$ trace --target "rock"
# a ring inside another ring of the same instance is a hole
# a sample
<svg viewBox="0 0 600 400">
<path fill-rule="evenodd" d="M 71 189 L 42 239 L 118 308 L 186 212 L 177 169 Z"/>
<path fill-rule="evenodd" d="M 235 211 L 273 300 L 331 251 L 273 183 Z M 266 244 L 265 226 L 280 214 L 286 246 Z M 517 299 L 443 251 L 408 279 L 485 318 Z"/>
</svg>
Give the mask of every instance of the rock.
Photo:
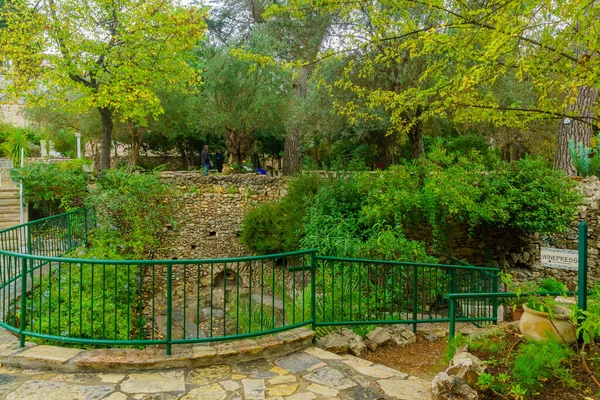
<svg viewBox="0 0 600 400">
<path fill-rule="evenodd" d="M 341 334 L 348 339 L 348 349 L 349 353 L 358 357 L 359 357 L 366 346 L 362 338 L 353 331 L 344 327 L 341 331 Z"/>
<path fill-rule="evenodd" d="M 322 337 L 318 340 L 316 344 L 321 348 L 330 352 L 337 354 L 345 354 L 348 352 L 348 348 L 349 342 L 347 338 L 339 333 L 335 332 Z"/>
<path fill-rule="evenodd" d="M 385 329 L 381 327 L 376 327 L 375 329 L 369 332 L 366 336 L 366 340 L 365 342 L 369 349 L 373 351 L 378 347 L 387 344 L 393 340 L 389 332 Z"/>
<path fill-rule="evenodd" d="M 431 400 L 478 400 L 478 393 L 463 381 L 447 374 L 445 371 L 436 375 L 431 384 Z"/>
<path fill-rule="evenodd" d="M 403 347 L 407 346 L 416 342 L 416 336 L 413 331 L 411 327 L 404 325 L 391 325 L 386 328 L 392 339 L 399 347 Z"/>
<path fill-rule="evenodd" d="M 452 365 L 446 370 L 446 374 L 456 377 L 462 380 L 467 384 L 471 386 L 475 384 L 480 374 L 484 372 L 486 367 L 480 359 L 473 355 L 467 352 L 463 352 L 455 355 L 451 362 Z"/>
</svg>

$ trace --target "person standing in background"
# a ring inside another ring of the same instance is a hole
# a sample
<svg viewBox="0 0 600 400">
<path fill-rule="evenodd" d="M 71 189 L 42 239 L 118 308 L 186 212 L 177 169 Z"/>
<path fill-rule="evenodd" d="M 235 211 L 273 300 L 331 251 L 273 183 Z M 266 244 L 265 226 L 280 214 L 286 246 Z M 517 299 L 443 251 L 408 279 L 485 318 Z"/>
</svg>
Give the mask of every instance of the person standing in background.
<svg viewBox="0 0 600 400">
<path fill-rule="evenodd" d="M 204 168 L 204 171 L 203 176 L 207 176 L 210 165 L 210 157 L 208 151 L 208 146 L 204 144 L 201 154 L 201 162 Z"/>
<path fill-rule="evenodd" d="M 215 155 L 215 162 L 218 173 L 221 173 L 223 169 L 224 157 L 223 152 L 222 154 L 221 149 L 217 149 L 217 151 Z"/>
</svg>

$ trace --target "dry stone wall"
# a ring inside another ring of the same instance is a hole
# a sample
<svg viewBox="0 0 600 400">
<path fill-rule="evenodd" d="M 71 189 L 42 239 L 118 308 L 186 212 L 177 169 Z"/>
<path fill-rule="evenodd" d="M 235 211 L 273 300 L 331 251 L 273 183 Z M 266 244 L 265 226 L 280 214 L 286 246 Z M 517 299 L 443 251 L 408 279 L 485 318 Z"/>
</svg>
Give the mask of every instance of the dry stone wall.
<svg viewBox="0 0 600 400">
<path fill-rule="evenodd" d="M 287 192 L 288 179 L 280 177 L 269 177 L 262 175 L 203 176 L 201 172 L 164 172 L 160 175 L 162 180 L 179 188 L 179 195 L 172 199 L 180 204 L 177 223 L 169 234 L 168 246 L 172 252 L 169 258 L 190 259 L 225 258 L 251 255 L 250 251 L 240 243 L 239 236 L 244 215 L 253 207 L 264 202 L 280 200 Z"/>
</svg>

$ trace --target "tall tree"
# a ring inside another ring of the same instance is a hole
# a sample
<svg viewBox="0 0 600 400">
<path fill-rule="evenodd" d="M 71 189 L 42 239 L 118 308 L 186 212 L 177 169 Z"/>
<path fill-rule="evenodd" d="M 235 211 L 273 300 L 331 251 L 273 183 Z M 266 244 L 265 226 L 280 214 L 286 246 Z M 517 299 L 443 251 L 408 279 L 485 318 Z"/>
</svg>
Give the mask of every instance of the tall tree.
<svg viewBox="0 0 600 400">
<path fill-rule="evenodd" d="M 419 81 L 429 80 L 433 83 L 425 87 L 413 86 L 396 91 L 368 88 L 343 77 L 336 83 L 355 92 L 366 102 L 399 112 L 416 104 L 427 105 L 418 116 L 420 120 L 441 116 L 451 117 L 460 122 L 487 121 L 498 126 L 520 127 L 541 119 L 562 120 L 556 155 L 556 167 L 572 174 L 567 144 L 569 139 L 588 143 L 593 126 L 599 121 L 595 111 L 600 83 L 596 77 L 600 66 L 600 20 L 600 1 L 581 2 L 577 0 L 545 1 L 508 1 L 502 0 L 449 2 L 441 0 L 370 0 L 359 2 L 336 0 L 322 0 L 318 6 L 325 14 L 338 13 L 352 28 L 347 31 L 348 45 L 337 50 L 345 53 L 355 50 L 380 49 L 380 55 L 363 64 L 356 74 L 369 76 L 377 72 L 377 65 L 387 66 L 404 63 L 407 58 L 426 62 Z M 497 81 L 504 76 L 514 77 L 526 91 L 530 89 L 535 93 L 534 101 L 508 102 L 494 90 Z M 295 12 L 314 11 L 315 7 L 311 0 L 299 0 L 293 4 Z M 359 15 L 370 14 L 368 28 Z M 355 105 L 349 102 L 344 111 L 352 114 Z M 365 38 L 360 32 L 367 31 L 374 33 Z M 412 17 L 417 13 L 426 17 L 417 19 Z M 403 118 L 392 118 L 399 125 Z"/>
<path fill-rule="evenodd" d="M 103 141 L 100 169 L 110 168 L 110 152 L 114 119 L 117 114 L 125 122 L 144 125 L 149 117 L 155 117 L 163 111 L 156 91 L 158 87 L 183 87 L 198 79 L 197 72 L 188 62 L 185 53 L 198 43 L 205 31 L 204 12 L 180 5 L 172 0 L 40 0 L 34 8 L 22 3 L 17 7 L 0 11 L 0 18 L 8 23 L 6 29 L 0 30 L 0 61 L 11 98 L 25 97 L 28 102 L 44 102 L 48 97 L 60 101 L 65 108 L 79 113 L 95 108 L 101 117 Z"/>
<path fill-rule="evenodd" d="M 290 79 L 289 74 L 268 62 L 262 63 L 238 57 L 231 53 L 229 47 L 214 47 L 204 49 L 202 56 L 205 60 L 205 83 L 202 88 L 199 106 L 200 125 L 204 130 L 222 133 L 226 139 L 227 150 L 235 162 L 248 161 L 256 143 L 255 133 L 262 130 L 276 133 L 283 125 L 288 106 Z M 245 46 L 246 50 L 258 55 L 266 53 L 265 58 L 270 59 L 270 38 L 256 29 Z"/>
</svg>

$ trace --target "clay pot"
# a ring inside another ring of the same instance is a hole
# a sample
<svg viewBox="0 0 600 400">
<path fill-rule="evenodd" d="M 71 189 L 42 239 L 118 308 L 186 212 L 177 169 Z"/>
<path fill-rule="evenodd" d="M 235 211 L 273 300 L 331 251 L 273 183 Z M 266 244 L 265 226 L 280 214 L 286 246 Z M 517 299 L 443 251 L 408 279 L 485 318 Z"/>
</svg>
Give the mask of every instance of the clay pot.
<svg viewBox="0 0 600 400">
<path fill-rule="evenodd" d="M 522 307 L 518 307 L 512 311 L 512 320 L 515 321 L 520 321 L 521 318 L 524 312 L 524 310 Z"/>
<path fill-rule="evenodd" d="M 575 343 L 577 339 L 575 331 L 575 327 L 569 316 L 569 310 L 563 307 L 558 306 L 554 308 L 554 318 L 550 319 L 550 314 L 530 309 L 525 305 L 523 305 L 524 312 L 520 320 L 519 328 L 521 332 L 526 339 L 541 340 L 546 340 L 552 337 L 569 344 Z"/>
</svg>

